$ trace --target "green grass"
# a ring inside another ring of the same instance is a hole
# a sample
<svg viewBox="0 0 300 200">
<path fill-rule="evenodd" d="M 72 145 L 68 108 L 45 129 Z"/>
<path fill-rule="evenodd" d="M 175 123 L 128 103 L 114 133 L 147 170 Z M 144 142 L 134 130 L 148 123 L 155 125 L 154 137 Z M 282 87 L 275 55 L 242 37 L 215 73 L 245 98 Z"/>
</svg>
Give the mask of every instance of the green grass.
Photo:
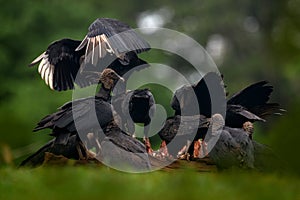
<svg viewBox="0 0 300 200">
<path fill-rule="evenodd" d="M 213 173 L 201 173 L 189 170 L 179 170 L 168 172 L 161 171 L 143 174 L 129 174 L 115 171 L 104 167 L 100 168 L 96 167 L 44 167 L 46 168 L 28 169 L 22 169 L 4 168 L 0 169 L 0 199 L 86 199 L 90 198 L 97 199 L 180 199 L 247 199 L 251 200 L 256 199 L 300 199 L 300 179 L 296 177 L 271 174 L 231 172 Z"/>
</svg>

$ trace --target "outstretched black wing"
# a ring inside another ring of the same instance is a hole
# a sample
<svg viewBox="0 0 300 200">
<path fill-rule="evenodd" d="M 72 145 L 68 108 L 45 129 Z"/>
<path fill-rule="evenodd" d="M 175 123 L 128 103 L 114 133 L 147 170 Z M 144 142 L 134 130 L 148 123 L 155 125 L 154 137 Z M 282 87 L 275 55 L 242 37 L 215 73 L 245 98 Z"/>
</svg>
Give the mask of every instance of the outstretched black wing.
<svg viewBox="0 0 300 200">
<path fill-rule="evenodd" d="M 128 25 L 122 22 L 115 19 L 105 18 L 98 18 L 91 24 L 88 30 L 88 33 L 76 50 L 79 51 L 85 49 L 85 63 L 96 64 L 99 58 L 103 58 L 108 53 L 116 55 L 117 57 L 126 62 L 126 53 L 131 52 L 139 53 L 150 50 L 150 45 L 141 37 Z"/>
<path fill-rule="evenodd" d="M 45 82 L 53 90 L 61 91 L 64 90 L 73 89 L 75 80 L 77 84 L 81 87 L 85 87 L 93 83 L 88 79 L 77 77 L 75 76 L 80 75 L 78 72 L 80 68 L 82 59 L 84 55 L 85 49 L 78 51 L 74 51 L 81 42 L 76 40 L 66 39 L 61 39 L 50 44 L 45 52 L 44 52 L 32 62 L 29 66 L 31 67 L 35 65 L 40 62 L 38 69 L 38 71 Z"/>
<path fill-rule="evenodd" d="M 74 83 L 81 87 L 85 87 L 94 84 L 98 83 L 97 73 L 92 72 L 101 72 L 104 68 L 109 67 L 115 70 L 118 74 L 122 75 L 135 67 L 141 66 L 140 69 L 148 66 L 146 62 L 138 58 L 136 54 L 150 50 L 150 45 L 132 29 L 126 24 L 115 19 L 103 18 L 99 18 L 90 25 L 88 34 L 83 41 L 80 41 L 68 39 L 61 39 L 50 44 L 45 52 L 35 59 L 29 66 L 33 66 L 40 62 L 38 70 L 42 78 L 51 89 L 59 91 L 66 90 L 74 88 Z"/>
<path fill-rule="evenodd" d="M 72 102 L 67 103 L 61 107 L 60 107 L 58 111 L 52 114 L 48 115 L 41 120 L 35 128 L 34 131 L 37 131 L 42 129 L 49 128 L 53 130 L 63 130 L 71 133 L 79 131 L 84 130 L 90 129 L 95 127 L 98 128 L 105 125 L 113 119 L 112 113 L 112 109 L 110 104 L 100 99 L 93 97 L 89 97 L 87 98 L 79 99 Z M 61 133 L 58 131 L 54 131 L 53 135 Z"/>
</svg>

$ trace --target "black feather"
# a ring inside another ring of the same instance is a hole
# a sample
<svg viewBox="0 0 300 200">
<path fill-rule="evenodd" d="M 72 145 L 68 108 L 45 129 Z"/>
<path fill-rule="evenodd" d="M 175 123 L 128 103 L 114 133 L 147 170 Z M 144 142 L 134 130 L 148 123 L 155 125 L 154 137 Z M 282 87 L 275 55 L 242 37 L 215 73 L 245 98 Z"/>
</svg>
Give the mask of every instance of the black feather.
<svg viewBox="0 0 300 200">
<path fill-rule="evenodd" d="M 239 92 L 233 95 L 227 102 L 226 125 L 232 127 L 241 128 L 243 124 L 247 121 L 253 122 L 258 121 L 264 121 L 267 116 L 275 114 L 281 114 L 284 110 L 280 108 L 280 105 L 276 103 L 268 103 L 270 96 L 273 91 L 273 87 L 269 85 L 265 85 L 269 82 L 265 81 L 262 81 L 252 84 Z"/>
<path fill-rule="evenodd" d="M 107 36 L 110 44 L 114 51 L 121 53 L 132 51 L 135 51 L 136 53 L 140 53 L 144 51 L 148 51 L 150 49 L 150 45 L 142 38 L 128 25 L 120 21 L 115 19 L 105 18 L 98 18 L 89 27 L 87 36 L 91 38 L 92 37 L 103 34 Z"/>
</svg>

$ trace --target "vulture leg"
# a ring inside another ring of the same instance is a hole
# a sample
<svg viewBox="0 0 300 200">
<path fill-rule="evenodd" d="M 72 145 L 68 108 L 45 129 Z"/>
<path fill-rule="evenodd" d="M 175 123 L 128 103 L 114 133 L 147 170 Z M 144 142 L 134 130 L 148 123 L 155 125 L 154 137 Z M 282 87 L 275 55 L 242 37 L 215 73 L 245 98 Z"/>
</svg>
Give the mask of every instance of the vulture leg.
<svg viewBox="0 0 300 200">
<path fill-rule="evenodd" d="M 200 153 L 201 158 L 208 157 L 208 153 L 207 144 L 205 141 L 202 141 L 201 145 L 201 149 L 202 155 Z"/>
<path fill-rule="evenodd" d="M 170 156 L 168 150 L 166 143 L 166 141 L 162 141 L 161 145 L 160 146 L 160 150 L 162 157 L 169 157 Z"/>
<path fill-rule="evenodd" d="M 87 146 L 90 150 L 90 148 L 95 148 L 95 151 L 96 155 L 100 154 L 101 150 L 101 148 L 99 140 L 100 139 L 98 135 L 99 134 L 93 133 L 88 133 L 87 135 L 88 143 L 87 141 Z"/>
<path fill-rule="evenodd" d="M 153 154 L 153 150 L 151 146 L 151 145 L 148 135 L 150 127 L 145 124 L 144 127 L 144 141 L 146 148 L 147 153 L 151 155 Z"/>
<path fill-rule="evenodd" d="M 195 141 L 194 140 L 194 145 L 193 158 L 203 158 L 207 156 L 208 156 L 207 147 L 207 143 L 202 140 L 203 139 L 199 139 Z"/>
<path fill-rule="evenodd" d="M 202 141 L 200 139 L 195 141 L 194 142 L 194 146 L 193 157 L 196 158 L 200 158 L 201 149 L 201 145 Z"/>
<path fill-rule="evenodd" d="M 191 144 L 191 141 L 189 140 L 187 140 L 187 144 L 185 145 L 184 146 L 178 153 L 177 156 L 177 158 L 184 160 L 188 160 L 189 162 L 190 158 L 190 153 L 189 155 L 188 150 Z"/>
<path fill-rule="evenodd" d="M 77 145 L 76 146 L 77 152 L 78 150 L 79 160 L 88 160 L 92 159 L 91 160 L 95 158 L 95 153 L 92 152 L 88 150 L 84 144 L 83 145 L 82 141 L 79 141 Z"/>
<path fill-rule="evenodd" d="M 164 139 L 161 143 L 160 148 L 152 154 L 154 155 L 152 156 L 159 158 L 159 159 L 170 158 L 172 159 L 172 156 L 169 154 L 166 142 Z"/>
</svg>

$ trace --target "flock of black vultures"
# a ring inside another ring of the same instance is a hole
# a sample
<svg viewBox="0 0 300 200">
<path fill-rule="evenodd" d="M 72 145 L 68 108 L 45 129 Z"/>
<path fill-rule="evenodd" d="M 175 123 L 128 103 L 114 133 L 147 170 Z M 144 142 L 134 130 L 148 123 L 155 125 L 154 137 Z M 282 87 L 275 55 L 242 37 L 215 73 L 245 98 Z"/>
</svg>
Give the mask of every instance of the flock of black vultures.
<svg viewBox="0 0 300 200">
<path fill-rule="evenodd" d="M 155 99 L 149 89 L 126 90 L 126 81 L 134 70 L 139 70 L 149 66 L 146 61 L 139 58 L 137 54 L 150 50 L 150 46 L 145 40 L 126 24 L 115 19 L 99 18 L 92 23 L 85 38 L 81 41 L 69 39 L 63 39 L 53 42 L 47 49 L 29 65 L 33 66 L 39 63 L 38 71 L 45 82 L 51 89 L 59 91 L 72 90 L 75 84 L 80 87 L 84 87 L 100 83 L 101 87 L 95 96 L 83 98 L 68 102 L 58 108 L 57 112 L 45 116 L 33 130 L 51 129 L 53 138 L 36 152 L 22 162 L 20 166 L 39 166 L 58 157 L 68 160 L 93 161 L 104 161 L 110 164 L 126 165 L 133 168 L 154 169 L 160 162 L 181 159 L 191 162 L 203 159 L 207 160 L 221 169 L 235 167 L 250 169 L 262 169 L 269 164 L 266 160 L 272 153 L 268 147 L 253 140 L 253 122 L 260 121 L 264 122 L 269 115 L 280 114 L 284 111 L 280 108 L 279 104 L 267 102 L 274 88 L 265 81 L 257 82 L 228 98 L 223 84 L 223 78 L 220 74 L 213 72 L 208 73 L 197 83 L 193 85 L 184 85 L 176 91 L 171 102 L 171 106 L 176 113 L 172 116 L 167 118 L 158 134 L 163 142 L 158 150 L 152 150 L 148 134 L 152 116 L 155 111 Z M 140 140 L 134 137 L 135 128 L 134 123 L 144 123 L 144 139 Z M 214 138 L 218 138 L 214 142 L 210 143 Z M 213 92 L 208 89 L 212 86 Z"/>
</svg>

